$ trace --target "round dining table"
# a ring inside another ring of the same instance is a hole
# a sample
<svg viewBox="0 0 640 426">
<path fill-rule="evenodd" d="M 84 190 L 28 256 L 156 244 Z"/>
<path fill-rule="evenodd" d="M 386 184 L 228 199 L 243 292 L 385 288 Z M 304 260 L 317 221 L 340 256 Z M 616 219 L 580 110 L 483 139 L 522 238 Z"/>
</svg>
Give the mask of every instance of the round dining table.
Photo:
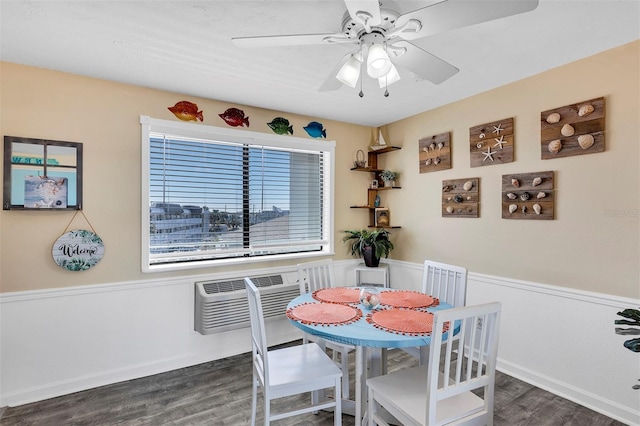
<svg viewBox="0 0 640 426">
<path fill-rule="evenodd" d="M 351 402 L 353 411 L 347 399 L 342 412 L 353 412 L 356 426 L 362 422 L 366 397 L 366 379 L 386 372 L 386 348 L 427 347 L 432 339 L 429 333 L 423 333 L 412 330 L 398 330 L 376 323 L 375 318 L 387 313 L 382 311 L 394 310 L 398 314 L 415 315 L 426 312 L 432 313 L 438 310 L 453 308 L 448 304 L 431 297 L 433 303 L 425 302 L 427 306 L 413 305 L 409 307 L 386 305 L 382 302 L 376 309 L 367 309 L 352 293 L 340 301 L 324 300 L 318 292 L 301 294 L 289 302 L 287 309 L 287 315 L 291 323 L 302 331 L 333 342 L 354 345 L 356 350 L 355 365 L 355 401 Z M 423 293 L 385 288 L 380 290 L 380 299 L 384 300 L 384 292 L 400 292 L 394 296 L 404 296 L 409 300 L 428 299 Z M 306 319 L 301 314 L 304 307 L 311 311 L 321 309 L 328 312 L 328 320 L 316 319 Z M 428 362 L 428 351 L 421 350 L 421 363 Z M 349 289 L 359 292 L 359 288 L 351 287 L 339 287 L 347 294 Z M 335 318 L 343 316 L 340 321 L 332 323 L 332 311 L 336 312 Z M 349 318 L 349 310 L 344 307 L 349 306 L 355 313 Z M 454 335 L 459 331 L 454 326 Z M 320 304 L 323 306 L 304 306 Z M 443 339 L 447 337 L 445 332 Z"/>
</svg>

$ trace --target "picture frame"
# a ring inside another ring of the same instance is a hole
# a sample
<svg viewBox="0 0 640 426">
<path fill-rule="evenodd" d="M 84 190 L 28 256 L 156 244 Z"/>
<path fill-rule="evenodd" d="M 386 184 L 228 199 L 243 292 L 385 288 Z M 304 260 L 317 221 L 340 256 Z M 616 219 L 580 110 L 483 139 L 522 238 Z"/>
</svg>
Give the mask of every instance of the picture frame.
<svg viewBox="0 0 640 426">
<path fill-rule="evenodd" d="M 4 136 L 3 181 L 3 210 L 82 210 L 82 193 L 83 147 L 82 143 L 10 136 Z"/>
<path fill-rule="evenodd" d="M 375 179 L 371 181 L 371 189 L 378 189 L 379 187 L 379 185 L 378 180 Z"/>
<path fill-rule="evenodd" d="M 377 227 L 390 227 L 390 216 L 389 209 L 381 207 L 379 208 L 375 208 L 374 215 L 374 225 Z"/>
</svg>

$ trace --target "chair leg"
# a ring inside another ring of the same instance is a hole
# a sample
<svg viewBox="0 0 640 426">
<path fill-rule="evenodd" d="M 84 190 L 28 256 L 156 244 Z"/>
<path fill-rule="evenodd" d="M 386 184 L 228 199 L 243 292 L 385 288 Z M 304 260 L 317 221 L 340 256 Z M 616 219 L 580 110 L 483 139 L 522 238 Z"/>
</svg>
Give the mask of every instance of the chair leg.
<svg viewBox="0 0 640 426">
<path fill-rule="evenodd" d="M 348 399 L 349 395 L 349 375 L 348 354 L 348 350 L 342 350 L 341 353 L 341 368 L 343 373 L 342 386 L 342 391 L 343 397 Z"/>
<path fill-rule="evenodd" d="M 334 426 L 342 426 L 342 418 L 341 401 L 342 397 L 341 392 L 341 382 L 342 382 L 341 378 L 336 378 L 335 387 L 335 395 L 334 400 L 336 404 L 334 411 Z"/>
<path fill-rule="evenodd" d="M 252 409 L 251 422 L 251 426 L 255 426 L 256 421 L 257 407 L 257 390 L 258 385 L 257 384 L 257 380 L 254 373 L 252 391 Z"/>
<path fill-rule="evenodd" d="M 373 391 L 369 389 L 368 394 L 368 402 L 367 406 L 368 418 L 368 426 L 375 426 L 376 424 L 374 418 L 377 412 L 377 409 L 376 404 L 373 395 Z"/>
</svg>

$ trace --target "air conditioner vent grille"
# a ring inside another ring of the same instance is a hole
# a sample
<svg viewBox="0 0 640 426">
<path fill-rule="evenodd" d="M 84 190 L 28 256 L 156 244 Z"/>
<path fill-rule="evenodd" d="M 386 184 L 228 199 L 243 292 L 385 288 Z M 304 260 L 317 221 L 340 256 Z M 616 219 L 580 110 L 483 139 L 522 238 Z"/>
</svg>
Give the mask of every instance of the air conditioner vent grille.
<svg viewBox="0 0 640 426">
<path fill-rule="evenodd" d="M 233 280 L 228 280 L 216 282 L 211 282 L 201 283 L 206 294 L 211 294 L 229 292 L 241 290 L 245 290 L 244 279 L 231 279 Z M 279 274 L 275 275 L 251 278 L 257 287 L 266 287 L 274 285 L 279 285 L 283 284 L 283 280 L 282 275 Z"/>
<path fill-rule="evenodd" d="M 202 282 L 196 282 L 195 319 L 195 329 L 202 334 L 208 334 L 248 327 L 250 323 L 248 306 L 244 278 L 233 278 L 225 280 Z M 299 294 L 299 286 L 293 279 L 289 279 L 291 283 L 281 274 L 256 277 L 252 277 L 252 281 L 260 290 L 263 312 L 265 319 L 277 319 L 286 317 L 286 308 L 289 302 Z"/>
</svg>

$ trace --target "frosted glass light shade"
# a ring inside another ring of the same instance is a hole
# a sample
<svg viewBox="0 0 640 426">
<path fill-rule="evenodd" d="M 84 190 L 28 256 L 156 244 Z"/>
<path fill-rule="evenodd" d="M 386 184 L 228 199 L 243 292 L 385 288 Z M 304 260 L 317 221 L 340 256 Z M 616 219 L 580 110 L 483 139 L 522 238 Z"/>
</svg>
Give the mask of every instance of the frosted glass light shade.
<svg viewBox="0 0 640 426">
<path fill-rule="evenodd" d="M 373 44 L 369 49 L 367 60 L 367 72 L 370 77 L 375 78 L 379 78 L 387 74 L 391 68 L 392 64 L 383 46 L 378 44 Z"/>
<path fill-rule="evenodd" d="M 355 87 L 360 75 L 361 63 L 352 55 L 345 63 L 337 73 L 336 78 L 344 84 L 349 86 L 355 89 Z"/>
<path fill-rule="evenodd" d="M 400 80 L 401 78 L 395 66 L 394 67 L 393 63 L 390 70 L 385 76 L 378 78 L 379 86 L 381 88 L 383 88 L 392 84 Z"/>
</svg>

